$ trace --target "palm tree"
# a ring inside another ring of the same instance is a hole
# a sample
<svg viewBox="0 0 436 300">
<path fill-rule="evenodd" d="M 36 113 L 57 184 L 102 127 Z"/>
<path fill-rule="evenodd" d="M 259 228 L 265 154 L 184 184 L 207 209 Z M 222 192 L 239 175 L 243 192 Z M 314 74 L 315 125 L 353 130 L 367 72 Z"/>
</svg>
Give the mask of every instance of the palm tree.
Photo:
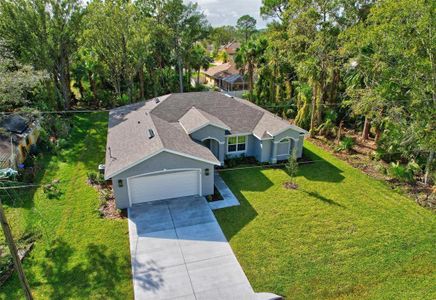
<svg viewBox="0 0 436 300">
<path fill-rule="evenodd" d="M 247 72 L 249 83 L 249 99 L 253 100 L 254 75 L 255 69 L 259 63 L 261 63 L 263 59 L 263 55 L 266 49 L 267 45 L 267 41 L 263 39 L 260 39 L 255 41 L 251 40 L 244 44 L 238 49 L 236 53 L 235 60 L 237 67 L 241 69 L 243 73 Z"/>
<path fill-rule="evenodd" d="M 193 69 L 197 72 L 197 78 L 196 83 L 197 87 L 199 85 L 201 68 L 202 69 L 206 70 L 208 69 L 210 64 L 213 60 L 212 59 L 207 53 L 205 49 L 199 44 L 197 44 L 192 48 L 191 53 L 191 65 Z"/>
</svg>

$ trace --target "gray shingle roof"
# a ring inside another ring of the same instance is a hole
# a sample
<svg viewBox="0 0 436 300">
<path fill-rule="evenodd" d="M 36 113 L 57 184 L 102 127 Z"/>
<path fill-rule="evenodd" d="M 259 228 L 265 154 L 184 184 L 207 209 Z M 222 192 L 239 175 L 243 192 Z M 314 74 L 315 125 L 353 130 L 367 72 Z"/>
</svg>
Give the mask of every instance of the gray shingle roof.
<svg viewBox="0 0 436 300">
<path fill-rule="evenodd" d="M 235 74 L 224 78 L 223 81 L 228 83 L 233 84 L 237 82 L 244 82 L 244 78 L 239 74 Z"/>
<path fill-rule="evenodd" d="M 230 128 L 219 119 L 216 117 L 208 113 L 194 107 L 189 110 L 179 120 L 179 122 L 186 131 L 186 132 L 190 134 L 195 131 L 208 125 L 213 125 L 222 128 L 226 130 L 230 130 Z"/>
<path fill-rule="evenodd" d="M 193 141 L 188 133 L 206 124 L 211 124 L 228 130 L 232 134 L 253 134 L 262 139 L 269 138 L 276 133 L 292 126 L 287 122 L 280 118 L 246 100 L 230 97 L 218 92 L 199 92 L 195 93 L 172 94 L 160 97 L 158 102 L 154 99 L 125 106 L 110 111 L 106 158 L 106 167 L 105 174 L 106 178 L 110 178 L 145 159 L 165 150 L 179 153 L 183 155 L 218 164 L 219 162 L 209 149 Z M 148 129 L 153 130 L 155 137 L 149 138 Z M 295 126 L 295 131 L 306 132 Z"/>
<path fill-rule="evenodd" d="M 265 112 L 256 106 L 246 105 L 246 101 L 236 98 L 232 98 L 218 92 L 199 92 L 195 93 L 171 94 L 166 100 L 161 102 L 151 113 L 169 122 L 177 122 L 193 107 L 217 118 L 222 122 L 229 127 L 231 132 L 235 134 L 242 133 L 251 133 Z"/>
</svg>

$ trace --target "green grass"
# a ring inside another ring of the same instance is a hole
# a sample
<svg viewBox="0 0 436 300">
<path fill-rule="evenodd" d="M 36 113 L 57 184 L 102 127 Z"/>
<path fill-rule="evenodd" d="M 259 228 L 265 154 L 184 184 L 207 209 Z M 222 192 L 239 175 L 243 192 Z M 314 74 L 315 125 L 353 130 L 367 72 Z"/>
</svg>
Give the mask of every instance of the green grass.
<svg viewBox="0 0 436 300">
<path fill-rule="evenodd" d="M 104 161 L 107 126 L 107 114 L 91 114 L 75 117 L 73 130 L 68 139 L 67 150 L 58 155 L 46 155 L 41 159 L 43 168 L 37 182 L 48 183 L 55 179 L 60 179 L 61 197 L 54 199 L 47 198 L 41 188 L 19 192 L 13 200 L 5 198 L 5 209 L 15 236 L 20 237 L 26 232 L 33 232 L 40 235 L 29 257 L 24 260 L 24 268 L 35 299 L 133 299 L 127 221 L 102 219 L 97 210 L 99 203 L 98 193 L 86 183 L 88 172 L 95 171 L 99 163 Z M 0 299 L 19 299 L 23 297 L 17 277 L 15 274 L 0 290 Z"/>
<path fill-rule="evenodd" d="M 419 206 L 409 198 L 393 190 L 384 183 L 373 179 L 310 143 L 305 143 L 305 153 L 315 159 L 325 161 L 301 166 L 296 181 L 299 186 L 298 190 L 287 190 L 281 185 L 290 179 L 282 169 L 259 169 L 261 168 L 222 172 L 223 178 L 241 202 L 241 206 L 215 211 L 216 215 L 237 257 L 255 290 L 272 292 L 283 295 L 290 299 L 436 299 L 436 221 L 434 213 Z"/>
</svg>

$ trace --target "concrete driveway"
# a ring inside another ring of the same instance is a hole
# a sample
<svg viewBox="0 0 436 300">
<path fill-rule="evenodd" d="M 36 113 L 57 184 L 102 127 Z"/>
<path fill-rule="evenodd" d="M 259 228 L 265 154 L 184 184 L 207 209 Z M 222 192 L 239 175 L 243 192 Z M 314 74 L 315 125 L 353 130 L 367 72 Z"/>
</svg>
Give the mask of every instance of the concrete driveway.
<svg viewBox="0 0 436 300">
<path fill-rule="evenodd" d="M 219 299 L 258 299 L 236 258 L 209 206 L 203 197 L 184 197 L 170 200 L 146 203 L 129 208 L 129 230 L 135 299 L 206 299 L 210 300 Z"/>
</svg>

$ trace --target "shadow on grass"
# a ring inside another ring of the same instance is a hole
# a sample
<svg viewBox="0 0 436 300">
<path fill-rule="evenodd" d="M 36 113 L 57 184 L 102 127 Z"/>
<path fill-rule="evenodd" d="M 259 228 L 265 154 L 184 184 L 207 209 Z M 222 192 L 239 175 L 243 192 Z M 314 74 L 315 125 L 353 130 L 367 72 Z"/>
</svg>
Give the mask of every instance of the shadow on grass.
<svg viewBox="0 0 436 300">
<path fill-rule="evenodd" d="M 131 262 L 122 259 L 115 253 L 103 245 L 89 244 L 86 248 L 85 258 L 81 258 L 78 260 L 74 256 L 76 250 L 67 242 L 62 239 L 57 239 L 52 244 L 45 252 L 45 259 L 42 261 L 31 262 L 42 271 L 42 276 L 44 280 L 39 282 L 36 278 L 32 278 L 32 272 L 29 275 L 32 286 L 45 285 L 49 284 L 52 288 L 49 293 L 47 298 L 52 299 L 58 299 L 87 298 L 92 295 L 101 299 L 119 299 L 122 293 L 117 288 L 123 276 L 125 266 Z"/>
<path fill-rule="evenodd" d="M 300 190 L 301 191 L 312 197 L 313 197 L 329 205 L 332 205 L 344 208 L 346 208 L 346 207 L 339 203 L 333 200 L 323 196 L 317 192 L 310 191 Z"/>
<path fill-rule="evenodd" d="M 225 234 L 227 239 L 230 240 L 235 235 L 258 215 L 256 211 L 245 197 L 242 191 L 259 192 L 264 192 L 273 186 L 273 182 L 263 174 L 262 169 L 258 168 L 252 168 L 254 169 L 242 170 L 230 170 L 221 172 L 220 175 L 231 190 L 240 203 L 239 206 L 218 210 L 214 212 L 218 219 L 221 227 Z"/>
<path fill-rule="evenodd" d="M 258 214 L 246 198 L 242 195 L 240 191 L 232 190 L 234 194 L 240 202 L 239 206 L 232 207 L 218 210 L 214 212 L 219 221 L 219 223 L 228 241 L 234 236 L 242 229 L 253 220 L 255 219 Z"/>
<path fill-rule="evenodd" d="M 313 152 L 306 148 L 304 148 L 303 156 L 308 159 L 315 162 L 307 164 L 302 164 L 298 175 L 300 175 L 311 181 L 330 182 L 339 182 L 343 181 L 345 177 L 341 173 L 344 171 L 317 155 Z"/>
</svg>

